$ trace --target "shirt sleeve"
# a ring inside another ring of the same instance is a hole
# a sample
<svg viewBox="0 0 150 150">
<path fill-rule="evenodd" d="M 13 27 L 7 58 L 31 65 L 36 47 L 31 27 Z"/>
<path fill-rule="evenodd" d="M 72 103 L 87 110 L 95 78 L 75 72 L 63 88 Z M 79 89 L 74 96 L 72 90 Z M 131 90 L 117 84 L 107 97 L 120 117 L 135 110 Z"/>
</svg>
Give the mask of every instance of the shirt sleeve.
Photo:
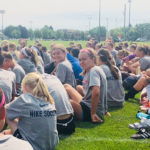
<svg viewBox="0 0 150 150">
<path fill-rule="evenodd" d="M 17 84 L 21 83 L 22 79 L 21 76 L 21 72 L 18 70 L 14 70 L 14 72 L 16 76 L 16 83 L 19 83 Z"/>
<path fill-rule="evenodd" d="M 12 77 L 12 94 L 15 95 L 16 93 L 16 76 L 13 72 Z"/>
<path fill-rule="evenodd" d="M 98 72 L 95 70 L 91 70 L 90 75 L 90 80 L 89 87 L 95 86 L 99 86 L 100 87 L 101 82 L 99 72 Z"/>
<path fill-rule="evenodd" d="M 148 99 L 150 102 L 150 85 L 149 83 L 146 87 L 147 97 L 148 95 Z"/>
<path fill-rule="evenodd" d="M 140 61 L 140 68 L 143 72 L 144 71 L 147 69 L 148 63 L 146 59 L 144 58 L 143 57 Z"/>
<path fill-rule="evenodd" d="M 24 108 L 23 110 L 24 106 L 24 103 L 22 99 L 20 98 L 22 97 L 19 97 L 15 100 L 14 100 L 8 104 L 6 106 L 6 115 L 8 119 L 13 120 L 22 116 L 23 116 L 24 112 Z"/>
<path fill-rule="evenodd" d="M 63 84 L 64 84 L 66 76 L 66 68 L 61 64 L 59 64 L 57 68 L 56 75 L 62 83 Z"/>
</svg>

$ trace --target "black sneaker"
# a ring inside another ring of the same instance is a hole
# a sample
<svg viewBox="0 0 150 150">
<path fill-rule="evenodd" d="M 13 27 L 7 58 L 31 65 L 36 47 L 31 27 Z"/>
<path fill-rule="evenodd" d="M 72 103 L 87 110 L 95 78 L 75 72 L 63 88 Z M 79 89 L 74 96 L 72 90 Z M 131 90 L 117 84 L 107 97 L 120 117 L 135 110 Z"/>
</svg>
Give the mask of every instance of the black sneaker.
<svg viewBox="0 0 150 150">
<path fill-rule="evenodd" d="M 139 130 L 139 132 L 134 135 L 131 136 L 131 138 L 136 139 L 143 139 L 150 138 L 150 132 L 146 131 L 146 129 L 143 129 L 143 128 Z"/>
</svg>

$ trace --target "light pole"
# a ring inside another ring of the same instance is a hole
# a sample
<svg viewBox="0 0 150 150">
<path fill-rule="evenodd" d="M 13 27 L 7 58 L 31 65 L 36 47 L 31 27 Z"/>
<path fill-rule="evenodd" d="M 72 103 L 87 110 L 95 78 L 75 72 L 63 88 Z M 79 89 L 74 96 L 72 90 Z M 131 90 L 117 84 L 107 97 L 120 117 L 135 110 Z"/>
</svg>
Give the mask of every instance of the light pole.
<svg viewBox="0 0 150 150">
<path fill-rule="evenodd" d="M 125 30 L 126 26 L 126 2 L 124 5 L 124 40 L 126 40 L 126 28 Z"/>
<path fill-rule="evenodd" d="M 131 0 L 128 0 L 129 6 L 129 29 L 131 26 L 131 21 L 130 23 L 131 17 Z"/>
<path fill-rule="evenodd" d="M 5 10 L 0 10 L 0 14 L 2 15 L 2 29 L 1 27 L 2 33 L 2 41 L 3 39 L 3 34 L 4 36 L 3 31 L 3 15 L 5 14 Z"/>
<path fill-rule="evenodd" d="M 90 16 L 88 16 L 89 24 L 89 32 L 91 28 L 91 21 L 92 17 Z"/>
<path fill-rule="evenodd" d="M 100 31 L 101 23 L 101 0 L 99 0 L 99 25 L 98 36 L 98 40 L 100 43 L 100 39 L 101 29 Z"/>
</svg>

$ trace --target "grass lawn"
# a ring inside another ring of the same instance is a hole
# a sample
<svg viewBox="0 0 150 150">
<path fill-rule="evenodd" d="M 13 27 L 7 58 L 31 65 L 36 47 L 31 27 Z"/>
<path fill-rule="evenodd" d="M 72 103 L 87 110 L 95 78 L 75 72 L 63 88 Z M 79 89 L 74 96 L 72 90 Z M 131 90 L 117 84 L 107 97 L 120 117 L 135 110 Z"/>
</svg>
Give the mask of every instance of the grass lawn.
<svg viewBox="0 0 150 150">
<path fill-rule="evenodd" d="M 57 145 L 57 150 L 110 150 L 149 150 L 150 148 L 150 140 L 134 140 L 130 139 L 130 136 L 136 133 L 136 131 L 128 128 L 128 124 L 138 122 L 136 118 L 136 114 L 139 108 L 139 100 L 135 100 L 131 100 L 127 101 L 122 109 L 112 110 L 110 111 L 112 116 L 110 117 L 105 117 L 105 121 L 104 123 L 100 125 L 84 122 L 76 122 L 76 132 L 70 136 L 60 136 L 60 141 L 58 147 Z M 69 41 L 41 41 L 41 43 L 49 49 L 50 45 L 53 43 L 63 43 L 66 47 L 69 46 Z M 77 41 L 74 43 L 81 43 L 84 49 L 86 41 Z M 34 41 L 28 41 L 28 45 L 34 44 Z M 137 99 L 139 98 L 139 95 L 135 95 Z M 13 42 L 17 43 L 17 39 Z M 150 45 L 150 41 L 146 43 Z"/>
<path fill-rule="evenodd" d="M 146 150 L 150 149 L 150 140 L 146 139 L 147 140 L 133 140 L 129 137 L 137 132 L 137 131 L 133 129 L 129 129 L 128 124 L 131 123 L 140 122 L 135 117 L 139 107 L 139 100 L 134 100 L 132 99 L 126 102 L 125 101 L 125 105 L 122 109 L 112 110 L 110 111 L 112 116 L 110 117 L 105 117 L 105 121 L 104 123 L 100 125 L 84 122 L 76 122 L 76 131 L 73 135 L 69 136 L 60 136 L 60 142 L 58 146 L 57 145 L 57 150 L 109 150 L 143 150 L 141 149 Z M 138 98 L 139 96 L 140 95 L 135 96 Z"/>
</svg>

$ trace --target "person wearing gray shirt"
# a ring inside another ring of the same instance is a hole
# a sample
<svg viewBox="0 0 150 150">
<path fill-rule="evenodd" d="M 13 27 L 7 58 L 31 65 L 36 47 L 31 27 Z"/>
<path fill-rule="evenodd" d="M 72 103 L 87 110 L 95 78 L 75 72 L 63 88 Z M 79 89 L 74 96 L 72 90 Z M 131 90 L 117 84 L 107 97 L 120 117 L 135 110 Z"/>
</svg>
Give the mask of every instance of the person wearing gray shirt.
<svg viewBox="0 0 150 150">
<path fill-rule="evenodd" d="M 17 128 L 19 131 L 23 139 L 27 141 L 33 146 L 34 150 L 43 150 L 54 149 L 58 142 L 57 131 L 56 126 L 56 122 L 55 107 L 48 102 L 45 102 L 45 101 L 35 97 L 30 94 L 22 94 L 20 97 L 10 103 L 6 106 L 6 116 L 9 120 L 13 120 L 17 118 L 19 118 L 18 126 Z"/>
<path fill-rule="evenodd" d="M 16 94 L 19 95 L 21 94 L 21 83 L 25 75 L 25 71 L 23 69 L 20 65 L 16 64 L 12 70 L 15 74 L 16 76 Z"/>
<path fill-rule="evenodd" d="M 66 91 L 64 87 L 58 78 L 55 76 L 47 74 L 42 74 L 42 78 L 47 86 L 50 94 L 53 98 L 55 102 L 56 111 L 57 119 L 57 129 L 59 134 L 70 134 L 74 132 L 75 130 L 75 126 L 73 116 L 73 109 L 70 102 L 69 98 Z M 64 121 L 67 120 L 69 121 Z"/>
<path fill-rule="evenodd" d="M 12 99 L 13 101 L 13 99 L 16 94 L 16 78 L 15 74 L 11 71 L 8 71 L 0 68 L 0 86 L 3 90 L 5 94 L 6 99 L 6 103 L 9 103 Z"/>
<path fill-rule="evenodd" d="M 72 67 L 69 61 L 67 60 L 64 61 L 59 64 L 58 65 L 56 69 L 56 75 L 60 80 L 62 83 L 63 84 L 69 84 L 73 87 L 76 87 L 76 82 L 72 68 Z"/>
<path fill-rule="evenodd" d="M 7 52 L 8 53 L 4 53 L 2 54 L 4 58 L 3 68 L 7 70 L 11 69 L 13 73 L 14 72 L 16 76 L 16 94 L 19 95 L 21 94 L 21 84 L 23 77 L 24 79 L 25 73 L 22 67 L 16 63 L 16 62 L 13 58 L 11 54 Z"/>
<path fill-rule="evenodd" d="M 40 75 L 39 75 L 35 73 L 30 73 L 25 76 L 25 77 L 22 82 L 22 88 L 23 94 L 15 100 L 10 103 L 6 106 L 6 114 L 7 122 L 11 129 L 15 137 L 28 141 L 32 146 L 34 150 L 44 150 L 55 149 L 57 144 L 58 144 L 59 139 L 58 138 L 58 134 L 56 126 L 56 111 L 53 98 L 51 97 L 45 84 Z M 16 118 L 18 118 L 18 122 L 16 122 Z"/>
<path fill-rule="evenodd" d="M 56 70 L 55 68 L 56 73 L 55 75 L 59 78 L 63 85 L 64 84 L 70 84 L 71 86 L 75 88 L 76 86 L 76 82 L 73 70 L 72 71 L 72 66 L 68 60 L 67 61 L 66 54 L 66 48 L 61 44 L 56 44 L 53 49 L 52 51 L 52 55 L 54 60 L 56 63 Z"/>
<path fill-rule="evenodd" d="M 104 118 L 104 115 L 109 112 L 107 112 L 107 82 L 106 77 L 102 69 L 98 66 L 96 66 L 96 55 L 95 51 L 92 50 L 94 49 L 86 48 L 88 49 L 84 49 L 80 50 L 79 57 L 80 64 L 83 69 L 83 71 L 82 75 L 84 75 L 83 81 L 82 82 L 82 86 L 77 86 L 77 91 L 69 85 L 67 84 L 64 85 L 67 92 L 70 97 L 72 106 L 74 110 L 76 116 L 78 120 L 87 121 L 91 121 L 95 123 L 102 123 Z"/>
<path fill-rule="evenodd" d="M 122 85 L 122 81 L 121 74 L 118 68 L 115 66 L 111 64 L 111 59 L 112 59 L 110 54 L 107 50 L 101 49 L 98 53 L 98 66 L 99 64 L 101 69 L 102 68 L 106 76 L 107 82 L 107 104 L 109 108 L 112 107 L 118 106 L 122 107 L 124 103 L 124 90 Z"/>
</svg>

